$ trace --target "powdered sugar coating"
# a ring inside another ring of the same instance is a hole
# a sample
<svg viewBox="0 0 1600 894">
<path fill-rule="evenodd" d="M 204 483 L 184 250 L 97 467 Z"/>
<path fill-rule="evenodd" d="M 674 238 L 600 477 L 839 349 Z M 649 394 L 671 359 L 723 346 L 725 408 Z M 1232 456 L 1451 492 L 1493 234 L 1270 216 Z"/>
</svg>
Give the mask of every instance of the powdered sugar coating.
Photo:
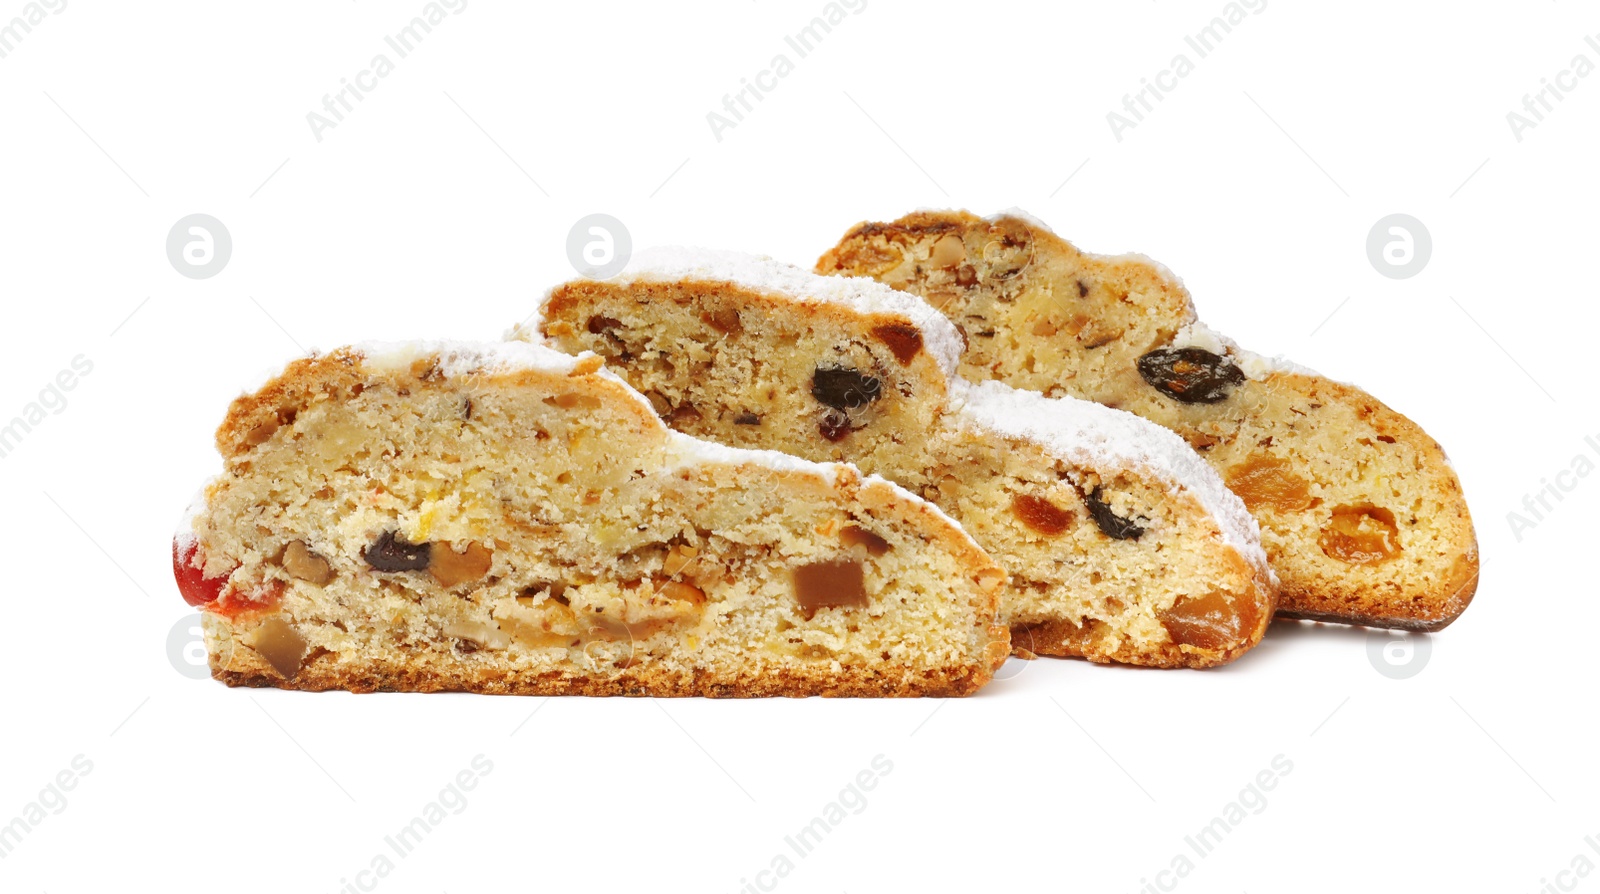
<svg viewBox="0 0 1600 894">
<path fill-rule="evenodd" d="M 197 542 L 197 537 L 193 529 L 193 524 L 198 515 L 205 509 L 207 493 L 211 482 L 196 491 L 185 510 L 176 528 L 174 539 L 180 553 L 187 552 Z"/>
<path fill-rule="evenodd" d="M 700 280 L 726 282 L 759 291 L 774 292 L 802 303 L 825 303 L 843 306 L 857 313 L 890 315 L 906 319 L 921 330 L 924 347 L 947 374 L 953 378 L 963 346 L 959 332 L 947 318 L 923 300 L 866 277 L 821 276 L 770 257 L 727 251 L 662 246 L 637 253 L 614 282 L 623 286 L 642 281 Z"/>
<path fill-rule="evenodd" d="M 819 477 L 831 486 L 837 482 L 837 472 L 841 464 L 815 462 L 777 451 L 733 447 L 672 431 L 669 453 L 669 468 L 706 464 L 721 465 L 737 465 L 751 462 L 784 474 L 810 475 Z"/>
<path fill-rule="evenodd" d="M 1268 569 L 1257 523 L 1240 499 L 1226 487 L 1219 476 L 1179 435 L 1130 413 L 1074 398 L 1053 398 L 993 381 L 974 383 L 964 381 L 951 392 L 961 419 L 981 430 L 1031 441 L 1063 460 L 1096 469 L 1128 468 L 1151 471 L 1170 482 L 1174 493 L 1191 493 L 1218 523 L 1225 541 L 1261 572 Z"/>
<path fill-rule="evenodd" d="M 379 372 L 399 372 L 407 370 L 414 361 L 437 355 L 440 373 L 450 378 L 476 372 L 534 370 L 569 375 L 583 355 L 568 355 L 545 346 L 521 342 L 476 342 L 433 340 L 415 340 L 396 342 L 368 342 L 352 345 L 350 351 L 362 356 L 364 366 Z"/>
<path fill-rule="evenodd" d="M 1317 372 L 1281 357 L 1269 357 L 1243 349 L 1238 344 L 1202 323 L 1196 321 L 1182 328 L 1175 336 L 1172 343 L 1173 347 L 1195 347 L 1217 354 L 1227 354 L 1248 378 L 1255 381 L 1261 381 L 1275 374 L 1294 374 L 1310 376 L 1320 376 Z"/>
</svg>

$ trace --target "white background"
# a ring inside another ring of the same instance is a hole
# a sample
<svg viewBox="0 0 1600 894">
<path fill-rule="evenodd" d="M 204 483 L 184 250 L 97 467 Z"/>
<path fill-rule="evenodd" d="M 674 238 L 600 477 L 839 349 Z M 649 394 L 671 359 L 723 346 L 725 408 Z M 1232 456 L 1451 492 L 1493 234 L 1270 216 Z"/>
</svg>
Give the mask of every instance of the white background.
<svg viewBox="0 0 1600 894">
<path fill-rule="evenodd" d="M 1221 0 L 1017 5 L 869 0 L 802 60 L 783 42 L 823 9 L 823 2 L 510 4 L 476 0 L 444 22 L 319 142 L 305 116 L 361 70 L 424 3 L 114 3 L 73 0 L 0 58 L 0 291 L 5 315 L 0 424 L 22 411 L 79 354 L 94 368 L 0 464 L 4 512 L 0 825 L 13 819 L 80 753 L 94 768 L 0 863 L 3 891 L 106 891 L 140 877 L 163 890 L 339 891 L 479 753 L 494 764 L 479 786 L 375 890 L 735 890 L 758 881 L 786 892 L 1021 889 L 1137 892 L 1147 882 L 1185 891 L 1540 890 L 1546 881 L 1600 891 L 1600 876 L 1561 875 L 1600 832 L 1593 736 L 1597 476 L 1586 478 L 1519 541 L 1506 516 L 1600 438 L 1593 336 L 1600 76 L 1589 76 L 1519 142 L 1505 116 L 1592 46 L 1600 11 L 1575 3 L 1268 3 L 1201 60 L 1183 41 L 1225 8 Z M 177 673 L 165 647 L 170 628 L 189 613 L 170 580 L 169 535 L 192 491 L 219 466 L 210 440 L 231 396 L 303 350 L 370 338 L 495 337 L 530 311 L 542 289 L 573 275 L 564 247 L 574 221 L 600 211 L 625 221 L 636 245 L 682 243 L 755 250 L 807 265 L 853 223 L 935 206 L 993 212 L 1015 204 L 1089 250 L 1149 253 L 1183 276 L 1208 322 L 1246 344 L 1360 383 L 1425 425 L 1452 453 L 1479 525 L 1484 574 L 1476 602 L 1408 680 L 1378 672 L 1361 629 L 1279 623 L 1262 646 L 1226 670 L 1162 672 L 1038 660 L 968 700 L 734 702 L 323 695 L 237 690 Z M 194 212 L 216 215 L 232 231 L 232 261 L 212 279 L 180 278 L 163 251 L 169 227 Z M 1433 234 L 1433 258 L 1414 279 L 1379 277 L 1364 249 L 1372 223 L 1394 211 L 1417 216 Z M 784 845 L 881 753 L 894 768 L 813 853 L 799 859 Z M 1280 754 L 1294 768 L 1208 857 L 1185 845 Z M 1105 116 L 1183 51 L 1195 69 L 1119 142 Z M 719 142 L 706 116 L 782 52 L 795 69 Z M 1195 862 L 1190 875 L 1157 877 L 1182 852 Z M 795 863 L 787 877 L 758 876 L 782 852 Z M 26 7 L 0 0 L 0 22 Z"/>
</svg>

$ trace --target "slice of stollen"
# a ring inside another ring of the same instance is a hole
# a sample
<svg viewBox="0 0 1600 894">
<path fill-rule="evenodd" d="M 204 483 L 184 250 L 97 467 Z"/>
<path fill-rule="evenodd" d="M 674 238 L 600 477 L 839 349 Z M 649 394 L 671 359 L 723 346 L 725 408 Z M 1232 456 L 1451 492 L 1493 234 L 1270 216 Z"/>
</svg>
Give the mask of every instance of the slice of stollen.
<svg viewBox="0 0 1600 894">
<path fill-rule="evenodd" d="M 555 288 L 543 301 L 538 322 L 513 332 L 515 338 L 544 339 L 568 352 L 594 351 L 649 399 L 658 414 L 679 431 L 737 446 L 776 449 L 814 460 L 850 461 L 919 492 L 958 519 L 1011 576 L 1002 603 L 1017 648 L 1025 652 L 1166 667 L 1203 667 L 1232 660 L 1259 641 L 1273 613 L 1275 588 L 1251 517 L 1211 470 L 1171 433 L 1131 415 L 1080 401 L 1057 400 L 995 384 L 974 387 L 954 375 L 962 343 L 954 327 L 924 302 L 876 283 L 817 276 L 766 258 L 672 249 L 641 253 L 621 276 L 609 281 L 578 280 Z"/>
<path fill-rule="evenodd" d="M 1186 288 L 1169 270 L 1139 255 L 1103 256 L 1084 253 L 1019 211 L 986 220 L 964 212 L 918 212 L 891 223 L 860 223 L 818 261 L 817 272 L 866 277 L 921 295 L 959 326 L 971 342 L 961 361 L 962 374 L 1050 394 L 1083 398 L 1128 410 L 1176 431 L 1221 474 L 1259 520 L 1265 547 L 1282 584 L 1282 616 L 1420 630 L 1439 630 L 1461 615 L 1477 589 L 1479 560 L 1474 529 L 1459 480 L 1440 446 L 1417 424 L 1357 387 L 1332 380 L 1299 366 L 1250 353 L 1200 324 Z"/>
<path fill-rule="evenodd" d="M 592 356 L 574 357 L 533 345 L 416 343 L 351 347 L 292 363 L 277 379 L 234 402 L 216 437 L 226 470 L 210 484 L 174 544 L 174 569 L 183 596 L 202 610 L 213 676 L 230 684 L 289 688 L 654 696 L 963 695 L 983 686 L 1009 651 L 1006 628 L 995 623 L 1003 573 L 956 524 L 928 502 L 850 467 L 707 443 L 668 430 L 646 402 Z"/>
</svg>

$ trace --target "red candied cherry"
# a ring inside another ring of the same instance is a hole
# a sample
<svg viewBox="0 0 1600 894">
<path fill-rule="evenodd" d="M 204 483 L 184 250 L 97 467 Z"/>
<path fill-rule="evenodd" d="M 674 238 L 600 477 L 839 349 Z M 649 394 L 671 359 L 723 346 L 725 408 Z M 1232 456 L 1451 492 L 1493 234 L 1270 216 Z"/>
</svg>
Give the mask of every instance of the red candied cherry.
<svg viewBox="0 0 1600 894">
<path fill-rule="evenodd" d="M 204 606 L 216 601 L 227 583 L 231 573 L 212 578 L 206 578 L 202 567 L 198 567 L 194 561 L 198 546 L 192 539 L 181 543 L 177 537 L 173 540 L 173 569 L 175 579 L 184 601 L 192 606 Z"/>
</svg>

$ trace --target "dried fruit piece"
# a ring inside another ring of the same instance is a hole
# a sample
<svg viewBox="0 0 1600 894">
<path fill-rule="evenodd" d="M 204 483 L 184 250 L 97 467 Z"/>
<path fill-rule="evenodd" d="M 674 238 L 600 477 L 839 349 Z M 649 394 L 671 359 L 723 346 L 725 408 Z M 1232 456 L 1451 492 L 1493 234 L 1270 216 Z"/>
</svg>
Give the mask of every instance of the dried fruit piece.
<svg viewBox="0 0 1600 894">
<path fill-rule="evenodd" d="M 955 266 L 966 260 L 966 249 L 963 241 L 960 236 L 953 234 L 947 234 L 939 239 L 934 243 L 930 252 L 929 262 L 934 268 L 947 269 Z"/>
<path fill-rule="evenodd" d="M 847 410 L 863 406 L 880 398 L 881 384 L 877 378 L 846 367 L 820 367 L 815 367 L 812 382 L 812 395 L 822 404 L 838 410 Z"/>
<path fill-rule="evenodd" d="M 1369 504 L 1336 507 L 1328 524 L 1321 533 L 1319 539 L 1322 550 L 1328 556 L 1352 564 L 1377 564 L 1394 558 L 1401 550 L 1394 514 L 1389 510 Z"/>
<path fill-rule="evenodd" d="M 243 643 L 258 652 L 279 674 L 288 679 L 293 679 L 300 669 L 305 656 L 309 650 L 308 644 L 295 628 L 280 617 L 269 617 L 243 637 Z"/>
<path fill-rule="evenodd" d="M 586 323 L 586 329 L 591 334 L 602 334 L 614 329 L 621 328 L 622 324 L 619 320 L 613 318 L 601 316 L 591 316 Z"/>
<path fill-rule="evenodd" d="M 269 440 L 281 426 L 278 419 L 274 417 L 253 427 L 245 436 L 244 440 L 247 445 L 258 446 Z"/>
<path fill-rule="evenodd" d="M 447 544 L 442 544 L 430 551 L 428 571 L 441 586 L 452 587 L 480 580 L 487 575 L 492 565 L 493 552 L 478 543 L 474 542 L 468 544 L 464 552 L 458 553 Z"/>
<path fill-rule="evenodd" d="M 381 572 L 393 572 L 416 571 L 426 569 L 430 564 L 431 547 L 430 543 L 412 544 L 394 531 L 385 531 L 363 553 L 363 557 L 369 566 Z"/>
<path fill-rule="evenodd" d="M 645 396 L 651 405 L 657 416 L 665 418 L 672 412 L 673 408 L 670 402 L 665 396 L 654 390 L 645 392 Z"/>
<path fill-rule="evenodd" d="M 1032 235 L 1026 224 L 1019 220 L 1007 218 L 992 223 L 989 228 L 988 240 L 983 247 L 983 258 L 989 265 L 989 277 L 999 279 L 1010 278 L 1021 272 L 1032 260 Z"/>
<path fill-rule="evenodd" d="M 195 559 L 199 544 L 192 540 L 180 544 L 176 537 L 173 542 L 173 567 L 174 577 L 181 595 L 186 603 L 192 606 L 202 606 L 216 601 L 227 583 L 231 573 L 206 579 L 202 567 L 196 567 Z"/>
<path fill-rule="evenodd" d="M 471 643 L 471 647 L 461 650 L 469 653 L 481 649 L 503 649 L 510 645 L 511 637 L 498 626 L 474 621 L 454 620 L 445 624 L 441 630 L 444 634 L 457 640 L 463 645 Z"/>
<path fill-rule="evenodd" d="M 564 409 L 598 409 L 601 405 L 601 400 L 596 395 L 574 392 L 571 392 L 544 398 L 544 403 Z"/>
<path fill-rule="evenodd" d="M 703 321 L 722 334 L 729 334 L 743 331 L 739 311 L 733 308 L 723 308 L 712 312 L 703 313 L 701 317 Z"/>
<path fill-rule="evenodd" d="M 1310 508 L 1315 501 L 1311 495 L 1309 481 L 1291 471 L 1295 467 L 1288 460 L 1261 454 L 1233 467 L 1227 473 L 1227 484 L 1253 512 L 1266 507 L 1288 512 L 1303 511 Z"/>
<path fill-rule="evenodd" d="M 761 417 L 755 413 L 747 412 L 742 412 L 737 415 L 734 420 L 734 424 L 739 425 L 761 425 Z"/>
<path fill-rule="evenodd" d="M 334 573 L 331 564 L 327 559 L 312 551 L 304 541 L 296 540 L 286 546 L 282 559 L 282 565 L 291 577 L 322 587 L 333 579 Z"/>
<path fill-rule="evenodd" d="M 836 443 L 848 435 L 851 430 L 849 416 L 841 410 L 829 409 L 819 422 L 819 432 L 824 439 Z"/>
<path fill-rule="evenodd" d="M 1086 506 L 1101 531 L 1114 539 L 1128 539 L 1137 540 L 1144 534 L 1145 528 L 1133 521 L 1116 515 L 1107 502 L 1102 499 L 1102 488 L 1096 487 L 1085 499 Z"/>
<path fill-rule="evenodd" d="M 696 605 L 702 604 L 707 600 L 704 592 L 698 587 L 686 583 L 675 581 L 670 581 L 663 583 L 659 591 L 662 597 L 670 600 L 690 603 Z"/>
<path fill-rule="evenodd" d="M 703 416 L 691 402 L 687 401 L 673 409 L 666 419 L 669 425 L 677 426 L 702 420 Z"/>
<path fill-rule="evenodd" d="M 923 342 L 920 330 L 910 324 L 892 323 L 877 326 L 870 330 L 873 336 L 886 344 L 902 366 L 908 363 L 922 350 Z"/>
<path fill-rule="evenodd" d="M 881 556 L 891 551 L 892 547 L 887 540 L 875 533 L 863 527 L 856 525 L 846 525 L 840 531 L 840 539 L 846 546 L 863 546 L 871 556 Z"/>
<path fill-rule="evenodd" d="M 684 544 L 674 544 L 669 549 L 663 564 L 663 573 L 669 576 L 674 576 L 684 571 L 693 564 L 697 557 L 699 552 L 698 548 Z"/>
<path fill-rule="evenodd" d="M 864 576 L 861 562 L 853 559 L 819 561 L 798 567 L 794 574 L 796 597 L 805 617 L 809 620 L 817 610 L 824 608 L 863 608 L 869 604 L 864 582 Z"/>
<path fill-rule="evenodd" d="M 1027 527 L 1036 532 L 1051 536 L 1059 535 L 1070 527 L 1074 519 L 1074 515 L 1070 510 L 1062 509 L 1044 498 L 1026 494 L 1014 494 L 1012 500 L 1012 511 Z"/>
<path fill-rule="evenodd" d="M 1253 601 L 1243 600 L 1234 603 L 1225 593 L 1213 592 L 1199 597 L 1188 596 L 1180 597 L 1170 609 L 1159 613 L 1158 618 L 1174 643 L 1210 650 L 1224 649 L 1239 643 L 1249 635 L 1260 623 L 1259 609 Z"/>
<path fill-rule="evenodd" d="M 1155 349 L 1137 360 L 1138 370 L 1145 381 L 1158 391 L 1183 403 L 1216 403 L 1226 399 L 1234 388 L 1245 380 L 1243 372 L 1226 357 L 1195 347 Z"/>
</svg>

